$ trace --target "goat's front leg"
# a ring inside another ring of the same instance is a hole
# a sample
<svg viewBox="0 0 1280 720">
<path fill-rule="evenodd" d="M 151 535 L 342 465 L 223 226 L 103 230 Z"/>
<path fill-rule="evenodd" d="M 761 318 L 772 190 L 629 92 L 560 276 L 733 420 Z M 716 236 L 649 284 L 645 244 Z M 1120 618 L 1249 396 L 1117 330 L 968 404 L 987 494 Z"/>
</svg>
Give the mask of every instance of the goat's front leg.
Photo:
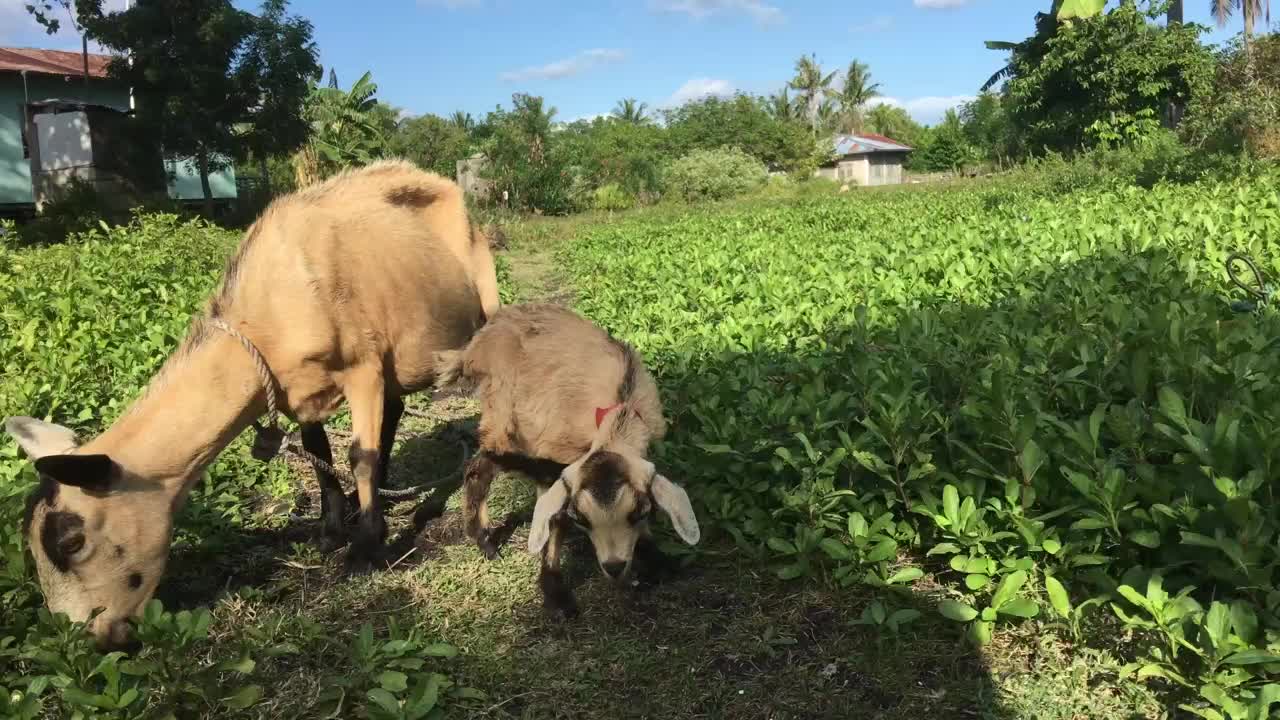
<svg viewBox="0 0 1280 720">
<path fill-rule="evenodd" d="M 344 523 L 346 512 L 346 499 L 340 482 L 335 476 L 315 465 L 314 469 L 320 490 L 321 500 L 320 522 L 321 527 L 317 544 L 321 552 L 327 553 L 342 547 L 346 542 Z M 332 452 L 323 423 L 308 423 L 301 426 L 301 438 L 304 449 L 329 465 L 333 464 Z"/>
<path fill-rule="evenodd" d="M 539 584 L 544 598 L 544 606 L 556 619 L 567 620 L 578 616 L 578 609 L 575 597 L 565 580 L 561 567 L 563 523 L 560 519 L 553 519 L 549 530 L 550 534 L 547 542 L 543 549 L 539 578 Z"/>
<path fill-rule="evenodd" d="M 464 516 L 464 529 L 469 538 L 474 540 L 486 558 L 493 561 L 498 555 L 498 547 L 492 538 L 492 530 L 487 505 L 487 499 L 492 481 L 497 471 L 496 464 L 488 452 L 482 450 L 469 462 L 465 471 L 463 512 Z"/>
<path fill-rule="evenodd" d="M 349 454 L 351 471 L 355 478 L 360 506 L 359 520 L 347 556 L 346 571 L 351 574 L 362 574 L 371 571 L 375 562 L 380 559 L 387 531 L 378 489 L 383 473 L 380 469 L 381 449 L 385 437 L 384 420 L 388 413 L 386 390 L 381 373 L 373 369 L 352 371 L 343 390 L 350 406 L 353 436 Z M 392 426 L 390 434 L 393 439 L 395 430 Z"/>
</svg>

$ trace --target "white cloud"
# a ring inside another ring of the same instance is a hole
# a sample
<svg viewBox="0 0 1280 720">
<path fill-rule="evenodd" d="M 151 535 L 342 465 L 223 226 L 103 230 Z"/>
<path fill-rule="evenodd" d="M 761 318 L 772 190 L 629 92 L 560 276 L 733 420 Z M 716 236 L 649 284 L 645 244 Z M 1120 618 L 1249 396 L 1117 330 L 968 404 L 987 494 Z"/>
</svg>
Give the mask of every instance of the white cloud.
<svg viewBox="0 0 1280 720">
<path fill-rule="evenodd" d="M 785 18 L 781 9 L 762 0 L 651 0 L 651 7 L 659 11 L 664 12 L 684 14 L 697 19 L 701 19 L 720 14 L 746 13 L 761 25 L 770 25 L 782 22 Z"/>
<path fill-rule="evenodd" d="M 961 7 L 968 4 L 969 0 L 913 0 L 914 6 L 918 8 L 931 9 L 945 9 Z"/>
<path fill-rule="evenodd" d="M 975 96 L 961 95 L 954 96 L 926 96 L 904 100 L 892 97 L 876 97 L 869 102 L 868 106 L 887 105 L 902 107 L 918 122 L 932 125 L 940 121 L 947 110 L 955 108 L 965 103 L 975 100 Z"/>
<path fill-rule="evenodd" d="M 690 101 L 712 96 L 727 96 L 733 94 L 734 88 L 731 82 L 722 79 L 702 78 L 695 78 L 685 82 L 663 105 L 669 107 L 678 106 Z"/>
<path fill-rule="evenodd" d="M 530 80 L 539 80 L 560 79 L 574 76 L 601 64 L 618 62 L 626 58 L 626 52 L 616 49 L 592 49 L 581 52 L 574 56 L 538 66 L 532 66 L 513 71 L 500 73 L 500 79 L 511 82 L 518 82 Z"/>
<path fill-rule="evenodd" d="M 851 26 L 851 31 L 855 33 L 870 33 L 887 31 L 893 27 L 894 23 L 892 17 L 887 15 L 879 15 L 866 22 L 859 23 Z"/>
</svg>

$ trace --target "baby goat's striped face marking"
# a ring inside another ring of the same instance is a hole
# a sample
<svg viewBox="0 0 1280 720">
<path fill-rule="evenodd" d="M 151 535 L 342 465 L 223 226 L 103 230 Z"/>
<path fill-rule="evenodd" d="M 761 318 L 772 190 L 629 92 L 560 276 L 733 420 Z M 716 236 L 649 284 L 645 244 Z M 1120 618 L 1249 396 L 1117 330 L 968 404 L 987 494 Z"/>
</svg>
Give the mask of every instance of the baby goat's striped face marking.
<svg viewBox="0 0 1280 720">
<path fill-rule="evenodd" d="M 576 525 L 590 536 L 602 573 L 615 580 L 625 579 L 629 574 L 637 541 L 648 532 L 648 525 L 655 511 L 660 510 L 668 515 L 681 538 L 691 546 L 699 540 L 699 528 L 687 495 L 679 486 L 657 473 L 653 465 L 645 459 L 605 450 L 595 450 L 566 468 L 558 481 L 541 495 L 535 508 L 529 542 L 530 552 L 539 553 L 549 538 L 551 522 L 567 521 Z"/>
</svg>

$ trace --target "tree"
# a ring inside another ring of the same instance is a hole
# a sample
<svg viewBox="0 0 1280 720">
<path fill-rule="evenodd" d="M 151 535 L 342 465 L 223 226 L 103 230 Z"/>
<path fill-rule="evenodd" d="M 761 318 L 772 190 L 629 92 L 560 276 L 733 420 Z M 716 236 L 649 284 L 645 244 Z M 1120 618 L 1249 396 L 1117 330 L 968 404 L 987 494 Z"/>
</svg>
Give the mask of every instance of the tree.
<svg viewBox="0 0 1280 720">
<path fill-rule="evenodd" d="M 570 208 L 566 163 L 554 144 L 551 130 L 556 108 L 547 106 L 542 97 L 519 93 L 512 95 L 512 109 L 507 111 L 498 106 L 484 121 L 490 134 L 481 142 L 482 151 L 488 161 L 483 173 L 499 194 L 505 190 L 517 206 L 548 213 L 564 212 Z"/>
<path fill-rule="evenodd" d="M 294 156 L 298 187 L 305 187 L 347 168 L 367 164 L 381 155 L 386 147 L 387 137 L 378 112 L 379 105 L 375 97 L 377 86 L 372 80 L 370 72 L 365 72 L 347 92 L 331 86 L 312 85 L 305 108 L 305 117 L 311 128 L 311 134 L 307 144 Z"/>
<path fill-rule="evenodd" d="M 913 147 L 919 147 L 924 141 L 925 129 L 916 122 L 904 108 L 886 104 L 880 104 L 872 107 L 866 112 L 865 125 L 871 132 L 885 136 Z"/>
<path fill-rule="evenodd" d="M 390 142 L 390 149 L 393 154 L 408 159 L 421 167 L 451 178 L 456 172 L 457 162 L 467 156 L 469 140 L 466 131 L 450 120 L 430 114 L 407 119 L 400 124 Z"/>
<path fill-rule="evenodd" d="M 1050 14 L 1038 14 L 1036 34 L 1018 44 L 1012 55 L 1009 77 L 1005 86 L 1006 108 L 1018 140 L 1028 149 L 1070 151 L 1093 145 L 1144 140 L 1160 127 L 1160 118 L 1171 98 L 1185 101 L 1208 88 L 1214 67 L 1213 53 L 1199 42 L 1201 27 L 1189 24 L 1163 28 L 1137 9 L 1135 0 L 1123 0 L 1119 6 L 1107 13 L 1086 20 L 1067 23 Z"/>
<path fill-rule="evenodd" d="M 74 5 L 76 0 L 34 0 L 29 4 L 25 5 L 26 9 L 40 25 L 44 27 L 49 35 L 55 34 L 60 30 L 61 22 L 56 16 L 59 9 L 66 14 L 75 32 L 81 35 L 82 43 L 83 82 L 86 95 L 84 99 L 88 101 L 89 74 L 88 55 L 88 42 L 89 36 L 78 20 Z"/>
<path fill-rule="evenodd" d="M 476 127 L 476 122 L 470 113 L 459 110 L 454 112 L 450 117 L 450 123 L 455 127 L 468 135 L 474 131 Z"/>
<path fill-rule="evenodd" d="M 963 124 L 957 112 L 952 109 L 947 111 L 941 124 L 929 132 L 923 148 L 918 149 L 912 162 L 912 166 L 928 171 L 950 171 L 962 168 L 971 158 L 972 152 L 964 136 Z"/>
<path fill-rule="evenodd" d="M 647 109 L 647 104 L 643 102 L 639 102 L 633 98 L 626 98 L 619 101 L 612 112 L 612 116 L 620 121 L 636 125 L 647 124 L 651 120 L 646 113 Z"/>
<path fill-rule="evenodd" d="M 791 172 L 810 162 L 815 152 L 815 135 L 801 122 L 777 119 L 763 108 L 763 103 L 749 95 L 740 93 L 728 98 L 710 97 L 690 102 L 663 113 L 668 132 L 668 156 L 681 157 L 696 149 L 714 149 L 735 146 L 758 159 L 771 169 Z"/>
<path fill-rule="evenodd" d="M 249 108 L 247 123 L 249 129 L 242 141 L 257 160 L 267 196 L 271 194 L 268 157 L 272 155 L 288 156 L 305 144 L 310 133 L 310 126 L 302 113 L 312 83 L 320 78 L 322 69 L 318 62 L 318 51 L 312 39 L 312 24 L 304 18 L 286 16 L 287 0 L 265 0 L 241 67 L 245 74 L 242 79 L 251 88 L 259 89 L 258 102 Z"/>
<path fill-rule="evenodd" d="M 846 70 L 841 88 L 836 95 L 840 113 L 840 129 L 845 132 L 859 132 L 863 124 L 863 109 L 868 102 L 879 94 L 880 84 L 871 82 L 869 67 L 853 59 Z"/>
<path fill-rule="evenodd" d="M 959 115 L 965 140 L 976 154 L 989 161 L 1000 161 L 1011 153 L 1011 143 L 1009 121 L 999 96 L 989 92 L 983 92 L 973 101 L 963 104 L 960 108 Z"/>
<path fill-rule="evenodd" d="M 800 57 L 795 64 L 795 77 L 787 84 L 790 88 L 798 91 L 799 97 L 816 135 L 818 128 L 818 115 L 822 101 L 833 94 L 831 83 L 836 73 L 834 72 L 824 75 L 822 69 L 814 55 Z"/>
<path fill-rule="evenodd" d="M 285 1 L 266 3 L 260 18 L 235 8 L 228 0 L 138 0 L 126 11 L 104 13 L 102 0 L 77 0 L 78 19 L 87 33 L 109 49 L 130 55 L 113 57 L 107 71 L 115 79 L 131 87 L 137 100 L 136 118 L 168 154 L 194 158 L 200 173 L 206 213 L 212 213 L 211 170 L 228 159 L 245 157 L 252 143 L 263 146 L 278 133 L 286 142 L 296 140 L 296 123 L 287 115 L 298 112 L 296 85 L 313 72 L 309 24 L 284 16 Z M 256 122 L 262 130 L 241 134 L 236 128 L 254 127 Z M 283 113 L 286 117 L 267 117 L 268 112 Z"/>
<path fill-rule="evenodd" d="M 1225 26 L 1230 19 L 1234 11 L 1240 10 L 1243 18 L 1243 26 L 1244 40 L 1247 53 L 1256 26 L 1259 22 L 1259 18 L 1265 18 L 1265 23 L 1270 23 L 1270 0 L 1212 0 L 1211 10 L 1215 20 L 1220 28 Z"/>
<path fill-rule="evenodd" d="M 780 92 L 762 99 L 762 104 L 765 109 L 775 120 L 784 122 L 799 121 L 803 119 L 804 115 L 799 99 L 790 97 L 788 93 L 788 88 L 784 87 Z"/>
</svg>

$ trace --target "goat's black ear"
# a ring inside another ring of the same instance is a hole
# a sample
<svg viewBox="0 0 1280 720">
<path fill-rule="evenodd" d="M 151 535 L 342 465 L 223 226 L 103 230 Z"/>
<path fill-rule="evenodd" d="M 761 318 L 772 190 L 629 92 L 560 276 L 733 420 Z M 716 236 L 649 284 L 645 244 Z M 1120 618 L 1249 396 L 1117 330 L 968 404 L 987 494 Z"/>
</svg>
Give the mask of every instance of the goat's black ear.
<svg viewBox="0 0 1280 720">
<path fill-rule="evenodd" d="M 35 465 L 38 472 L 62 484 L 94 492 L 108 492 L 118 476 L 118 465 L 106 454 L 66 454 L 45 456 L 36 460 Z"/>
</svg>

